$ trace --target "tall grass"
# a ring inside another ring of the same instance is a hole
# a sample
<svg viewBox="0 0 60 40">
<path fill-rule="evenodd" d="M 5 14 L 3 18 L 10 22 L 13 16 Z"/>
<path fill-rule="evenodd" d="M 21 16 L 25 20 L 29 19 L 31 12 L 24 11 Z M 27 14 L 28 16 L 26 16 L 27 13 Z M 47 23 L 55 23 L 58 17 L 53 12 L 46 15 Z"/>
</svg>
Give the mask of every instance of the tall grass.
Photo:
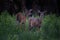
<svg viewBox="0 0 60 40">
<path fill-rule="evenodd" d="M 56 17 L 56 15 L 54 14 L 46 15 L 43 20 L 41 28 L 40 27 L 40 32 L 34 31 L 29 31 L 28 26 L 29 28 L 28 19 L 27 17 L 25 26 L 23 25 L 17 24 L 16 20 L 16 16 L 12 15 L 14 16 L 10 16 L 8 12 L 6 11 L 4 12 L 2 12 L 0 16 L 0 40 L 59 40 L 60 38 L 60 17 Z M 22 29 L 19 28 L 22 27 Z M 26 30 L 24 30 L 25 27 Z"/>
</svg>

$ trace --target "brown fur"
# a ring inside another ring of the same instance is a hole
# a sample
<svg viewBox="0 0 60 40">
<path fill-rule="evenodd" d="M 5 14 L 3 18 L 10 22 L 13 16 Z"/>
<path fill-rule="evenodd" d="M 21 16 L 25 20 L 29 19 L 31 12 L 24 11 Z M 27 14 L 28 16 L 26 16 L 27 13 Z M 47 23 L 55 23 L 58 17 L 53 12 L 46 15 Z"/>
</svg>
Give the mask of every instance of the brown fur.
<svg viewBox="0 0 60 40">
<path fill-rule="evenodd" d="M 44 15 L 44 13 L 48 12 L 46 11 L 42 11 L 44 12 L 38 11 L 39 14 L 40 12 L 40 18 L 29 17 L 29 28 L 30 30 L 34 27 L 40 28 L 41 26 Z"/>
<path fill-rule="evenodd" d="M 22 13 L 20 12 L 16 14 L 17 21 L 21 22 L 19 23 L 21 24 L 26 22 L 26 16 L 22 15 Z"/>
<path fill-rule="evenodd" d="M 20 12 L 16 14 L 17 21 L 20 23 L 20 30 L 23 23 L 25 27 L 26 20 L 26 16 L 22 15 L 22 13 Z M 24 28 L 24 30 L 25 30 L 25 29 Z"/>
<path fill-rule="evenodd" d="M 41 20 L 40 22 L 39 18 L 35 18 L 31 17 L 29 19 L 29 30 L 30 30 L 34 27 L 40 28 L 41 24 Z"/>
</svg>

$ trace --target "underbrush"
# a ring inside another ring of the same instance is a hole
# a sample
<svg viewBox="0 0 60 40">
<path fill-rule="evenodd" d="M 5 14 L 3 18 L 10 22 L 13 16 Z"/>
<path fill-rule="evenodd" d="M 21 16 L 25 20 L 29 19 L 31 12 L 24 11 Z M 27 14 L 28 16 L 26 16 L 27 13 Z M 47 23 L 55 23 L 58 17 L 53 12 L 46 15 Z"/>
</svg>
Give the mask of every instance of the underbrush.
<svg viewBox="0 0 60 40">
<path fill-rule="evenodd" d="M 28 21 L 28 19 L 26 19 L 26 23 L 24 27 L 24 25 L 17 24 L 16 20 L 16 16 L 14 14 L 13 16 L 9 15 L 10 14 L 6 11 L 4 12 L 2 12 L 0 16 L 0 40 L 59 40 L 60 36 L 60 17 L 56 17 L 56 15 L 55 14 L 45 15 L 44 19 L 43 20 L 42 25 L 40 29 L 40 32 L 34 31 L 29 31 L 28 26 L 29 26 Z M 22 29 L 19 28 L 22 26 Z M 25 27 L 26 30 L 24 30 Z"/>
</svg>

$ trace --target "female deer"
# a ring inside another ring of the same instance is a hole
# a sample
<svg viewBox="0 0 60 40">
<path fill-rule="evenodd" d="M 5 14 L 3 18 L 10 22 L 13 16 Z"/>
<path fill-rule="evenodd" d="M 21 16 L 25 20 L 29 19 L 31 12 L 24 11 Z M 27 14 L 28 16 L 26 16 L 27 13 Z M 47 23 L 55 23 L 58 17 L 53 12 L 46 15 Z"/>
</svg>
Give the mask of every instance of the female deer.
<svg viewBox="0 0 60 40">
<path fill-rule="evenodd" d="M 24 24 L 25 26 L 26 20 L 26 16 L 22 15 L 22 13 L 20 12 L 16 14 L 16 18 L 17 20 L 20 24 L 20 25 Z"/>
<path fill-rule="evenodd" d="M 39 14 L 40 12 L 40 18 L 29 17 L 29 30 L 30 30 L 34 27 L 40 28 L 41 26 L 42 21 L 44 16 L 44 13 L 48 12 L 46 11 L 42 11 L 44 12 L 38 11 Z"/>
</svg>

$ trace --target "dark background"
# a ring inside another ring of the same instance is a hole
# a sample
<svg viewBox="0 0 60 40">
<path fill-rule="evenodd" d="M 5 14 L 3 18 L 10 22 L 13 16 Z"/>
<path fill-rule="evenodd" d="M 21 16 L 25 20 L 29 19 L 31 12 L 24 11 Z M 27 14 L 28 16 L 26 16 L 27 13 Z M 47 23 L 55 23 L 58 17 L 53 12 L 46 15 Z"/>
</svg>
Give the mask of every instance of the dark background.
<svg viewBox="0 0 60 40">
<path fill-rule="evenodd" d="M 7 10 L 11 15 L 14 14 L 15 14 L 20 11 L 21 11 L 23 7 L 21 7 L 23 6 L 21 5 L 26 6 L 27 9 L 29 9 L 33 8 L 34 7 L 33 5 L 35 4 L 38 5 L 38 9 L 44 10 L 42 9 L 46 8 L 45 9 L 49 11 L 47 12 L 52 12 L 58 14 L 56 15 L 60 15 L 59 12 L 60 14 L 59 9 L 59 5 L 57 4 L 57 0 L 0 0 L 0 13 L 3 11 Z M 34 3 L 34 2 L 35 2 L 36 3 Z M 24 4 L 22 4 L 22 3 L 23 3 Z M 15 6 L 16 6 L 16 7 L 15 8 Z M 32 6 L 33 6 L 33 7 L 32 7 Z"/>
</svg>

